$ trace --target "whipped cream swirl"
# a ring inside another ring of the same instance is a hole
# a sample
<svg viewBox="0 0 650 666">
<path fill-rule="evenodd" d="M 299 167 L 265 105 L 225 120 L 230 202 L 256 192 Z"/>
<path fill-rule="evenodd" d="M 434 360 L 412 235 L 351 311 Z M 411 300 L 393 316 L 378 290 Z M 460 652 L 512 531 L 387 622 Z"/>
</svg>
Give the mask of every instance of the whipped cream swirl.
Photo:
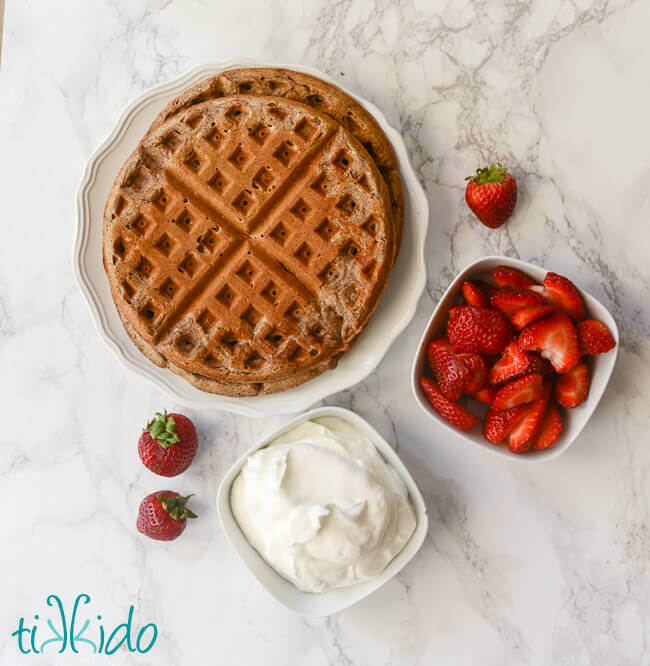
<svg viewBox="0 0 650 666">
<path fill-rule="evenodd" d="M 377 576 L 404 547 L 415 530 L 416 520 L 405 485 L 394 469 L 386 463 L 371 441 L 349 423 L 339 417 L 325 417 L 302 423 L 274 440 L 266 447 L 249 456 L 232 486 L 230 501 L 235 518 L 249 542 L 275 570 L 302 591 L 319 592 L 351 585 Z"/>
</svg>

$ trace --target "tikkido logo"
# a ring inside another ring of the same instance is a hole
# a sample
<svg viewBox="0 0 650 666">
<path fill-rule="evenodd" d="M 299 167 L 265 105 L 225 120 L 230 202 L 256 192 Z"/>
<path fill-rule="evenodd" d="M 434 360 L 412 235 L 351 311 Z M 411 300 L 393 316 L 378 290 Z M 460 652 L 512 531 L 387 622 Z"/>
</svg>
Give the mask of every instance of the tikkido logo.
<svg viewBox="0 0 650 666">
<path fill-rule="evenodd" d="M 79 653 L 83 651 L 91 651 L 95 654 L 112 655 L 125 644 L 128 651 L 144 654 L 150 651 L 156 642 L 158 635 L 157 626 L 153 623 L 144 624 L 136 634 L 133 625 L 134 605 L 130 606 L 126 621 L 112 628 L 104 626 L 101 614 L 91 613 L 89 608 L 84 608 L 91 604 L 91 596 L 82 593 L 75 598 L 69 618 L 62 601 L 57 595 L 51 594 L 46 599 L 46 603 L 52 610 L 47 613 L 49 617 L 43 618 L 39 613 L 33 616 L 33 622 L 27 622 L 24 617 L 19 618 L 18 626 L 11 636 L 16 638 L 18 650 L 23 654 L 32 654 L 55 653 L 57 645 L 59 654 L 66 652 Z"/>
</svg>

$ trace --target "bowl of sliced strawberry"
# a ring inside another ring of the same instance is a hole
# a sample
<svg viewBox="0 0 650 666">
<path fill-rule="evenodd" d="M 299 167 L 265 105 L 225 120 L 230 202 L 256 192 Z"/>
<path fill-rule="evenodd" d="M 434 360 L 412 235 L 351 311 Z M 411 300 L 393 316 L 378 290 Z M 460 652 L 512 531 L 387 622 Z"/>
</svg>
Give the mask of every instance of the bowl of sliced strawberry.
<svg viewBox="0 0 650 666">
<path fill-rule="evenodd" d="M 498 256 L 480 259 L 467 266 L 452 282 L 436 307 L 423 333 L 412 368 L 412 389 L 417 402 L 431 418 L 472 444 L 500 455 L 530 462 L 547 460 L 564 452 L 582 431 L 604 393 L 616 361 L 619 337 L 617 325 L 609 311 L 596 299 L 579 288 L 567 278 L 523 261 Z"/>
</svg>

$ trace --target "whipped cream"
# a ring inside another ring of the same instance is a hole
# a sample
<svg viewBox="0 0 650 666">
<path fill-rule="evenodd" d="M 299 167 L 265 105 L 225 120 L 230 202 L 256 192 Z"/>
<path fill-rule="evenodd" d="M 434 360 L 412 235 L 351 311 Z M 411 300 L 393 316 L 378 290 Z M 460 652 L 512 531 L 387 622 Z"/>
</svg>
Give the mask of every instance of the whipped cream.
<svg viewBox="0 0 650 666">
<path fill-rule="evenodd" d="M 275 570 L 302 591 L 319 592 L 351 585 L 377 576 L 404 547 L 415 530 L 416 520 L 405 485 L 394 469 L 385 462 L 371 441 L 349 423 L 337 417 L 325 417 L 302 423 L 275 439 L 267 446 L 249 456 L 232 486 L 230 501 L 234 516 L 249 542 Z"/>
</svg>

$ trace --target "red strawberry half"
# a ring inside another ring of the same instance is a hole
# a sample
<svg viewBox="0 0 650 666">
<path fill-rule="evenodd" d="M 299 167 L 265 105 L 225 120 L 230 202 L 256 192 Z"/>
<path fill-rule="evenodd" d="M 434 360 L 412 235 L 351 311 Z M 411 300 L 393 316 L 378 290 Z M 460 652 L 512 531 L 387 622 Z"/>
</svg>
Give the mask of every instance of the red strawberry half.
<svg viewBox="0 0 650 666">
<path fill-rule="evenodd" d="M 519 310 L 510 318 L 513 325 L 517 330 L 521 330 L 528 324 L 535 320 L 555 312 L 555 309 L 552 305 L 546 304 L 527 307 Z"/>
<path fill-rule="evenodd" d="M 584 402 L 588 395 L 590 384 L 590 375 L 586 364 L 582 360 L 568 372 L 557 378 L 554 390 L 554 396 L 557 402 L 564 407 L 569 408 L 575 407 Z"/>
<path fill-rule="evenodd" d="M 163 490 L 151 494 L 144 498 L 140 504 L 136 526 L 139 532 L 155 540 L 174 540 L 185 530 L 187 518 L 194 518 L 198 517 L 185 505 L 191 495 L 183 497 L 176 492 L 167 490 Z"/>
<path fill-rule="evenodd" d="M 497 444 L 503 441 L 515 425 L 524 415 L 527 411 L 527 405 L 520 405 L 506 410 L 498 410 L 491 407 L 486 416 L 484 426 L 484 436 L 489 442 Z"/>
<path fill-rule="evenodd" d="M 449 340 L 456 352 L 473 352 L 487 355 L 499 353 L 512 339 L 512 330 L 510 324 L 500 312 L 491 309 L 466 305 L 459 305 L 450 309 L 447 330 Z"/>
<path fill-rule="evenodd" d="M 460 406 L 446 398 L 429 378 L 425 377 L 421 377 L 420 381 L 422 389 L 433 408 L 446 420 L 460 430 L 467 430 L 476 425 L 480 421 L 475 416 Z"/>
<path fill-rule="evenodd" d="M 590 319 L 579 322 L 577 328 L 580 350 L 580 354 L 600 354 L 608 352 L 617 345 L 611 333 L 607 327 L 599 321 Z"/>
<path fill-rule="evenodd" d="M 551 383 L 547 381 L 544 386 L 543 395 L 529 406 L 524 415 L 514 426 L 510 432 L 508 438 L 508 445 L 511 451 L 517 453 L 521 453 L 530 450 L 535 439 L 540 431 L 543 420 L 546 413 L 551 391 Z"/>
<path fill-rule="evenodd" d="M 519 347 L 523 350 L 536 350 L 540 352 L 542 357 L 548 359 L 559 374 L 565 373 L 575 366 L 579 359 L 579 349 L 576 329 L 570 318 L 562 312 L 557 312 L 551 315 L 532 322 L 523 329 L 518 340 Z"/>
<path fill-rule="evenodd" d="M 545 294 L 546 298 L 559 308 L 565 312 L 576 322 L 584 319 L 584 302 L 580 293 L 573 283 L 567 278 L 552 272 L 548 272 L 544 280 Z"/>
<path fill-rule="evenodd" d="M 536 284 L 533 280 L 517 269 L 507 266 L 498 266 L 493 271 L 493 277 L 496 283 L 500 287 L 508 287 L 518 289 L 524 289 Z"/>
<path fill-rule="evenodd" d="M 438 349 L 443 349 L 449 352 L 453 353 L 453 348 L 449 342 L 444 337 L 440 337 L 428 343 L 427 348 L 427 358 L 429 366 L 432 372 L 434 372 L 434 352 Z"/>
<path fill-rule="evenodd" d="M 490 303 L 488 295 L 484 288 L 478 282 L 465 281 L 462 286 L 462 292 L 467 304 L 480 307 L 488 307 Z"/>
<path fill-rule="evenodd" d="M 562 420 L 557 407 L 555 403 L 551 401 L 549 405 L 541 425 L 539 434 L 533 444 L 533 448 L 538 449 L 546 449 L 556 442 L 560 435 L 563 427 Z"/>
<path fill-rule="evenodd" d="M 505 385 L 499 389 L 492 404 L 493 408 L 501 410 L 508 409 L 523 404 L 532 402 L 540 399 L 544 394 L 543 379 L 541 374 L 530 374 L 513 381 Z"/>
<path fill-rule="evenodd" d="M 485 385 L 487 381 L 487 368 L 484 360 L 478 354 L 472 353 L 462 353 L 457 356 L 467 367 L 470 372 L 470 380 L 464 389 L 464 393 L 473 394 L 482 389 Z"/>
<path fill-rule="evenodd" d="M 508 318 L 512 318 L 519 310 L 533 306 L 542 306 L 544 302 L 541 296 L 529 290 L 522 290 L 500 289 L 492 294 L 490 301 L 491 306 L 505 314 Z"/>
<path fill-rule="evenodd" d="M 138 441 L 138 453 L 144 465 L 153 472 L 159 475 L 170 477 L 180 474 L 188 468 L 196 454 L 198 442 L 197 432 L 192 422 L 182 414 L 169 414 L 165 413 L 156 413 L 154 418 L 147 424 Z"/>
<path fill-rule="evenodd" d="M 518 345 L 516 340 L 513 340 L 503 351 L 500 359 L 496 361 L 490 370 L 488 377 L 490 384 L 501 384 L 521 376 L 535 372 L 543 374 L 547 373 L 550 368 L 549 363 L 534 353 L 521 350 Z"/>
<path fill-rule="evenodd" d="M 472 372 L 462 359 L 453 353 L 441 347 L 432 347 L 430 359 L 433 372 L 441 392 L 451 400 L 458 400 L 472 379 Z"/>
</svg>

